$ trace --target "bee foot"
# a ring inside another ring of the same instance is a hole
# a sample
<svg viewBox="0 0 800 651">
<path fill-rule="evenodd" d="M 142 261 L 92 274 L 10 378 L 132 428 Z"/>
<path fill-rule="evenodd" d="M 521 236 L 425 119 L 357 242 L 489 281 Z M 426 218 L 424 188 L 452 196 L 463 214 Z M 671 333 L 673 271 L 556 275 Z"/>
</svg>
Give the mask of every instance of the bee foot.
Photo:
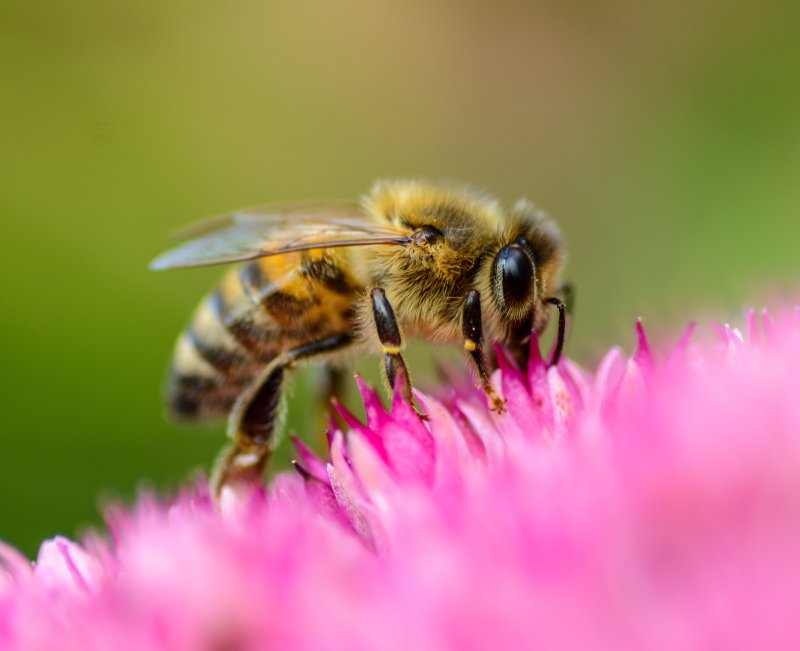
<svg viewBox="0 0 800 651">
<path fill-rule="evenodd" d="M 488 400 L 491 404 L 490 410 L 498 414 L 501 414 L 507 412 L 505 407 L 506 401 L 502 398 L 496 394 L 492 393 L 491 395 L 487 395 Z"/>
</svg>

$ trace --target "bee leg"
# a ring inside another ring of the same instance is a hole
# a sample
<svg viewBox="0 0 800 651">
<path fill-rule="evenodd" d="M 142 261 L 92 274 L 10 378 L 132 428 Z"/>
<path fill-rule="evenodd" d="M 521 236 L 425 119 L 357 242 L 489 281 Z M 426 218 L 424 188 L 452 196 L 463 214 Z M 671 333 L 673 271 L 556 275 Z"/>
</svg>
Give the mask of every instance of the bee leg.
<svg viewBox="0 0 800 651">
<path fill-rule="evenodd" d="M 529 361 L 531 334 L 533 327 L 533 313 L 529 317 L 513 325 L 507 346 L 520 369 L 526 369 Z"/>
<path fill-rule="evenodd" d="M 346 383 L 349 375 L 340 368 L 327 367 L 322 369 L 321 388 L 322 388 L 321 395 L 326 405 L 335 400 L 341 403 L 346 393 Z"/>
<path fill-rule="evenodd" d="M 566 316 L 571 319 L 573 318 L 575 310 L 575 296 L 576 294 L 574 285 L 570 281 L 562 284 L 557 293 L 563 296 L 563 301 L 566 307 Z"/>
<path fill-rule="evenodd" d="M 464 347 L 472 360 L 477 371 L 479 380 L 493 411 L 501 413 L 505 410 L 504 406 L 505 402 L 496 392 L 491 383 L 489 369 L 484 353 L 483 346 L 482 317 L 479 291 L 470 289 L 466 296 L 462 312 L 462 329 L 464 340 Z"/>
<path fill-rule="evenodd" d="M 375 288 L 370 292 L 370 296 L 375 324 L 384 355 L 384 372 L 390 388 L 394 389 L 395 382 L 399 372 L 403 377 L 402 398 L 412 404 L 412 395 L 410 379 L 406 365 L 401 354 L 402 340 L 394 312 L 382 288 Z"/>
<path fill-rule="evenodd" d="M 555 366 L 559 362 L 563 349 L 566 330 L 566 305 L 562 300 L 556 297 L 548 297 L 546 302 L 556 306 L 559 312 L 557 336 L 553 349 L 551 353 L 548 365 Z"/>
<path fill-rule="evenodd" d="M 321 340 L 298 346 L 273 359 L 239 399 L 232 410 L 229 422 L 229 436 L 234 440 L 223 451 L 212 473 L 211 485 L 215 495 L 219 496 L 223 487 L 238 484 L 256 485 L 262 481 L 264 470 L 273 450 L 275 441 L 274 433 L 282 392 L 283 374 L 299 360 L 343 348 L 352 342 L 351 334 L 338 334 Z"/>
<path fill-rule="evenodd" d="M 347 381 L 353 376 L 340 368 L 324 367 L 320 378 L 318 395 L 321 408 L 313 421 L 315 425 L 313 442 L 317 444 L 317 449 L 324 449 L 331 423 L 330 418 L 332 404 L 344 405 L 347 394 Z"/>
</svg>

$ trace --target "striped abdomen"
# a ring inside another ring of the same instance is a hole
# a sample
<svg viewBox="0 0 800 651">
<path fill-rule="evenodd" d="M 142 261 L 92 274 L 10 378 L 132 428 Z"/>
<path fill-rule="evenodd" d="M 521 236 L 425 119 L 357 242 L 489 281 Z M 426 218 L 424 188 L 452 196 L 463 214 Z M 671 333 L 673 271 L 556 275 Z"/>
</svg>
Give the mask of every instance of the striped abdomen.
<svg viewBox="0 0 800 651">
<path fill-rule="evenodd" d="M 326 251 L 309 251 L 259 259 L 231 270 L 211 295 L 198 307 L 189 326 L 177 342 L 169 381 L 168 404 L 172 415 L 183 420 L 213 418 L 226 415 L 237 398 L 267 364 L 285 350 L 335 334 L 353 331 L 353 304 L 361 288 L 343 268 L 343 258 Z"/>
</svg>

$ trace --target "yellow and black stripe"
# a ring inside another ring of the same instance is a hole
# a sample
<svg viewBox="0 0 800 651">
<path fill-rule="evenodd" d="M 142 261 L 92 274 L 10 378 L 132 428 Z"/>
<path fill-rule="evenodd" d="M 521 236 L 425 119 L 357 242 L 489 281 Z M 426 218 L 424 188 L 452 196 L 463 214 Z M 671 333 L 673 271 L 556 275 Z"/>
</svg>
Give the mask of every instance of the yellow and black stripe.
<svg viewBox="0 0 800 651">
<path fill-rule="evenodd" d="M 207 419 L 224 416 L 232 407 L 237 398 L 271 360 L 291 348 L 332 335 L 353 330 L 355 298 L 362 289 L 344 268 L 345 259 L 324 251 L 309 251 L 254 260 L 231 270 L 197 309 L 188 327 L 177 342 L 168 387 L 168 405 L 174 417 L 181 420 Z"/>
</svg>

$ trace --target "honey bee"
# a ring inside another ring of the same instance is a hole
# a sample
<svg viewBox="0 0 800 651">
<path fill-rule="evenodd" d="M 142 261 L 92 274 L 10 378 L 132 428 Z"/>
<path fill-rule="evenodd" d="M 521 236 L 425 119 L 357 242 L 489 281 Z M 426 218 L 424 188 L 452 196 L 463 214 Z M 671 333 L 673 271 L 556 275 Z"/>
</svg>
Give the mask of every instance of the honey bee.
<svg viewBox="0 0 800 651">
<path fill-rule="evenodd" d="M 503 401 L 490 383 L 490 366 L 483 348 L 485 339 L 503 342 L 521 363 L 526 360 L 531 332 L 543 332 L 553 305 L 558 309 L 559 325 L 550 363 L 557 363 L 564 342 L 565 308 L 557 283 L 565 258 L 561 235 L 553 220 L 524 200 L 506 212 L 495 199 L 467 187 L 406 181 L 378 182 L 360 203 L 307 203 L 251 209 L 206 222 L 188 231 L 189 241 L 155 259 L 152 270 L 237 263 L 197 309 L 188 328 L 176 341 L 167 398 L 171 413 L 181 420 L 203 420 L 227 415 L 230 443 L 218 460 L 211 482 L 217 492 L 227 485 L 260 481 L 272 450 L 285 373 L 303 360 L 318 360 L 334 367 L 348 351 L 363 350 L 382 353 L 384 377 L 391 388 L 398 382 L 404 399 L 412 401 L 410 377 L 401 352 L 406 337 L 462 345 L 493 410 L 503 411 Z"/>
</svg>

